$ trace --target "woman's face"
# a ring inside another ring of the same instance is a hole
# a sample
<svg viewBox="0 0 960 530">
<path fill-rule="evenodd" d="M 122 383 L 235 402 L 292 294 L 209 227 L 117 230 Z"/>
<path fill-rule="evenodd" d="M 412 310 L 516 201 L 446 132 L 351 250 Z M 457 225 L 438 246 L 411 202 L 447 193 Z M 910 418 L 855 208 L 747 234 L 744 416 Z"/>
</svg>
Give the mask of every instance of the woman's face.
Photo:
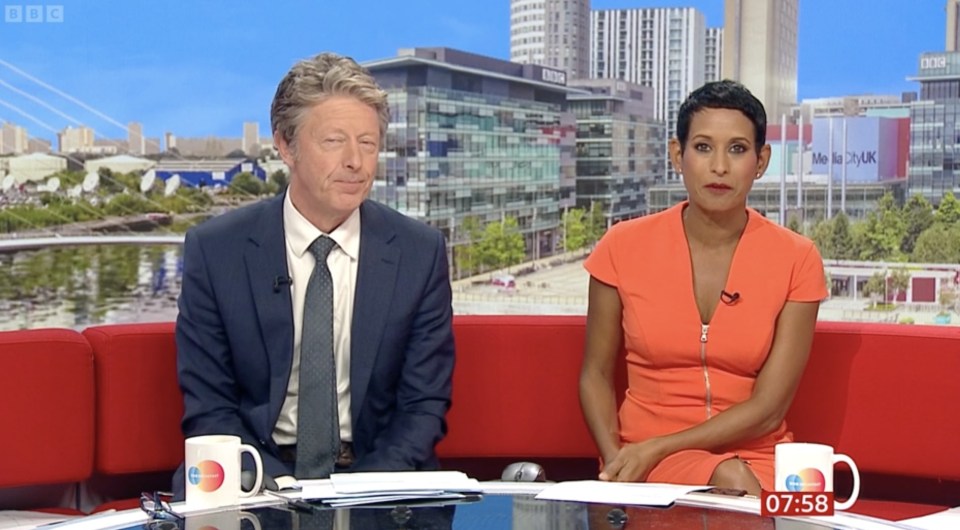
<svg viewBox="0 0 960 530">
<path fill-rule="evenodd" d="M 671 160 L 677 172 L 681 173 L 691 202 L 708 211 L 723 211 L 743 208 L 753 182 L 763 174 L 769 161 L 771 147 L 764 145 L 758 150 L 755 141 L 755 131 L 753 123 L 739 110 L 706 107 L 692 115 L 686 147 L 682 151 L 678 139 L 671 140 L 670 147 Z"/>
</svg>

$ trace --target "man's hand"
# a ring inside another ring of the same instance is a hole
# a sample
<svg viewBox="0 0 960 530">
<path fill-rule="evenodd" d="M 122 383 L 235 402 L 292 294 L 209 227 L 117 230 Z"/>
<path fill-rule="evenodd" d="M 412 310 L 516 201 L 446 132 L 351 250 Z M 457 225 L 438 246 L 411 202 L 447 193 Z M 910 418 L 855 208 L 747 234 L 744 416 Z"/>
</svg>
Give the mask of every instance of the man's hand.
<svg viewBox="0 0 960 530">
<path fill-rule="evenodd" d="M 599 480 L 615 482 L 639 482 L 644 481 L 649 473 L 666 455 L 663 450 L 661 441 L 657 437 L 643 442 L 623 445 L 613 460 L 606 463 L 599 476 Z"/>
</svg>

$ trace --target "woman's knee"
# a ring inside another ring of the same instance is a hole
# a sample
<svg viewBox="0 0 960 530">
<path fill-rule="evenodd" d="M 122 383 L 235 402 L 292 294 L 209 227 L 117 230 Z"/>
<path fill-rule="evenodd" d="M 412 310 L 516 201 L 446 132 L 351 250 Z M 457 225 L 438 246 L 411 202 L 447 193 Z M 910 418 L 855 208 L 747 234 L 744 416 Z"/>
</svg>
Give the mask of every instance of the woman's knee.
<svg viewBox="0 0 960 530">
<path fill-rule="evenodd" d="M 750 494 L 755 495 L 759 495 L 760 491 L 760 484 L 753 472 L 743 461 L 738 458 L 732 458 L 719 464 L 711 477 L 709 484 L 717 487 L 746 490 Z"/>
</svg>

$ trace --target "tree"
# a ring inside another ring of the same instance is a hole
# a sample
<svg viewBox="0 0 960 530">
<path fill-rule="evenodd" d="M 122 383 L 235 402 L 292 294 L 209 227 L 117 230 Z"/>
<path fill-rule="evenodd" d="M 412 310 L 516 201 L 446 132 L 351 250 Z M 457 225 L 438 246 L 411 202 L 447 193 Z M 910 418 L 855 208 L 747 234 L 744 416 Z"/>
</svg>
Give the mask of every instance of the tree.
<svg viewBox="0 0 960 530">
<path fill-rule="evenodd" d="M 835 218 L 831 220 L 832 228 L 831 242 L 830 245 L 835 259 L 855 259 L 859 254 L 857 242 L 851 229 L 849 218 L 841 211 Z"/>
<path fill-rule="evenodd" d="M 818 249 L 823 259 L 835 259 L 835 250 L 832 243 L 833 235 L 833 222 L 820 219 L 813 227 L 811 231 L 811 237 Z"/>
<path fill-rule="evenodd" d="M 479 259 L 479 244 L 481 239 L 482 233 L 479 220 L 473 216 L 465 217 L 457 229 L 455 236 L 461 242 L 453 241 L 447 242 L 454 247 L 454 260 L 458 278 L 464 273 L 471 274 L 480 267 L 481 263 Z"/>
<path fill-rule="evenodd" d="M 907 203 L 903 209 L 903 216 L 905 224 L 905 235 L 901 244 L 901 251 L 906 255 L 912 254 L 916 244 L 917 239 L 921 233 L 931 226 L 934 221 L 934 215 L 932 205 L 920 194 L 915 194 Z"/>
<path fill-rule="evenodd" d="M 276 187 L 276 193 L 281 193 L 286 190 L 289 183 L 289 177 L 284 170 L 276 170 L 268 177 L 268 182 Z"/>
<path fill-rule="evenodd" d="M 578 250 L 586 246 L 588 239 L 588 228 L 585 222 L 585 213 L 583 209 L 577 208 L 566 210 L 562 217 L 563 237 L 562 244 L 563 250 L 567 252 Z"/>
<path fill-rule="evenodd" d="M 942 281 L 939 300 L 941 308 L 941 314 L 945 314 L 952 310 L 957 310 L 957 304 L 960 299 L 960 294 L 950 281 Z"/>
<path fill-rule="evenodd" d="M 889 289 L 891 289 L 893 293 L 892 299 L 895 303 L 899 298 L 900 293 L 908 290 L 910 284 L 911 276 L 908 270 L 904 268 L 897 268 L 892 271 L 889 278 Z"/>
<path fill-rule="evenodd" d="M 592 245 L 599 241 L 607 229 L 607 219 L 602 205 L 592 201 L 587 222 L 587 244 Z"/>
<path fill-rule="evenodd" d="M 884 273 L 880 273 L 878 272 L 871 276 L 865 284 L 862 290 L 862 293 L 870 298 L 871 302 L 871 307 L 875 307 L 879 299 L 882 299 L 886 291 L 886 281 Z"/>
<path fill-rule="evenodd" d="M 247 154 L 241 149 L 235 149 L 226 154 L 225 158 L 230 159 L 247 159 Z"/>
<path fill-rule="evenodd" d="M 788 220 L 786 227 L 790 230 L 798 234 L 802 234 L 802 231 L 798 215 L 789 215 Z"/>
<path fill-rule="evenodd" d="M 922 233 L 918 238 L 912 256 L 912 261 L 922 263 L 949 263 L 953 264 L 960 263 L 960 225 L 948 227 L 941 223 L 937 222 Z"/>
<path fill-rule="evenodd" d="M 948 227 L 954 226 L 960 223 L 960 201 L 958 201 L 952 192 L 946 192 L 942 198 L 935 215 L 935 222 L 942 224 Z"/>
<path fill-rule="evenodd" d="M 508 267 L 520 263 L 526 257 L 525 244 L 523 237 L 519 230 L 517 219 L 511 216 L 506 218 L 501 222 L 491 223 L 486 226 L 478 246 L 477 257 L 481 264 L 496 268 Z"/>
<path fill-rule="evenodd" d="M 247 172 L 241 172 L 234 176 L 229 185 L 228 189 L 231 194 L 242 196 L 258 196 L 264 193 L 264 183 L 259 178 L 252 174 Z"/>
<path fill-rule="evenodd" d="M 902 256 L 900 247 L 906 233 L 906 229 L 902 213 L 895 203 L 892 194 L 888 192 L 879 200 L 877 210 L 869 212 L 860 244 L 860 259 L 871 261 L 899 260 Z"/>
</svg>

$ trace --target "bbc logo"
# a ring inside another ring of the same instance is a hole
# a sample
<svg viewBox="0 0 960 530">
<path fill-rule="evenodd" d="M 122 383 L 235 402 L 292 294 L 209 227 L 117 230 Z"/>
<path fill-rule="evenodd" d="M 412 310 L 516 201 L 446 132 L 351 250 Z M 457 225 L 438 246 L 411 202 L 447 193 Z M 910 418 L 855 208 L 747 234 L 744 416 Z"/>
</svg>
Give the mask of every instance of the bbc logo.
<svg viewBox="0 0 960 530">
<path fill-rule="evenodd" d="M 7 23 L 60 23 L 64 22 L 64 7 L 61 5 L 4 5 L 4 21 Z"/>
</svg>

